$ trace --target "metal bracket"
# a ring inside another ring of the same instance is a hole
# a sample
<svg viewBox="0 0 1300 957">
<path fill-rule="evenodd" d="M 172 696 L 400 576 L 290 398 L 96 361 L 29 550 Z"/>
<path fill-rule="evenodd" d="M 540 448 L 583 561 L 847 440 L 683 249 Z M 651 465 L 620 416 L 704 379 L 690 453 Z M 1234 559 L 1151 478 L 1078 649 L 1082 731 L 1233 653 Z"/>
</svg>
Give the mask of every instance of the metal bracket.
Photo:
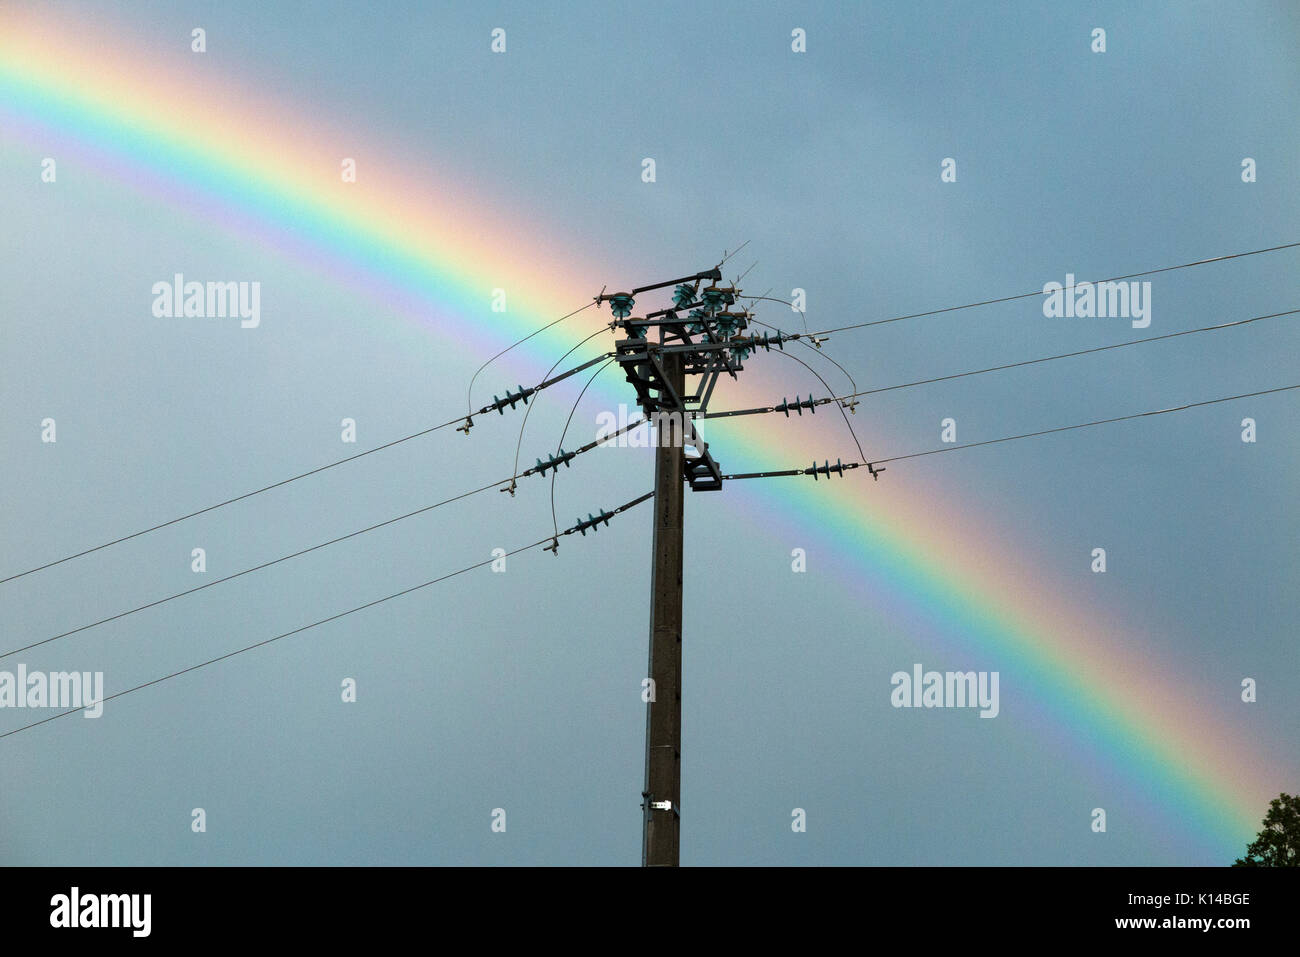
<svg viewBox="0 0 1300 957">
<path fill-rule="evenodd" d="M 669 811 L 673 813 L 674 817 L 680 819 L 680 807 L 674 807 L 671 801 L 657 801 L 651 800 L 652 795 L 648 792 L 642 792 L 643 802 L 641 806 L 648 816 L 651 811 Z"/>
</svg>

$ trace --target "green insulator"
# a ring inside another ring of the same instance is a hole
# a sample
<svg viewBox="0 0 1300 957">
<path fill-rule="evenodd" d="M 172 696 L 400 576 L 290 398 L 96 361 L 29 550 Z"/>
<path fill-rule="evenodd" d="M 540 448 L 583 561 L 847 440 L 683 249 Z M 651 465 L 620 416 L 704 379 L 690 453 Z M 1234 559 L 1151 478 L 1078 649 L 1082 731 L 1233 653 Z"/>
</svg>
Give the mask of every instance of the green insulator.
<svg viewBox="0 0 1300 957">
<path fill-rule="evenodd" d="M 625 318 L 629 316 L 635 303 L 633 298 L 630 294 L 618 293 L 608 297 L 610 305 L 611 311 L 617 318 Z"/>
</svg>

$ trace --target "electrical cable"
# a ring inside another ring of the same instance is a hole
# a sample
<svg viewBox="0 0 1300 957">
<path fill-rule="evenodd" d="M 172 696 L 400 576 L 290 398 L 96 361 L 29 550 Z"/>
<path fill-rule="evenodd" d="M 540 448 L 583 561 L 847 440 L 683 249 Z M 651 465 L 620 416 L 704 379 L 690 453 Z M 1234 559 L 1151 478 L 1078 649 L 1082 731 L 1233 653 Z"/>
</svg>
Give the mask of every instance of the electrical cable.
<svg viewBox="0 0 1300 957">
<path fill-rule="evenodd" d="M 550 540 L 549 536 L 507 552 L 502 556 L 493 557 L 330 616 L 238 649 L 104 697 L 96 702 L 69 709 L 0 734 L 0 738 L 26 731 L 49 722 L 119 698 L 267 645 L 409 594 L 490 564 L 502 557 L 513 556 L 537 547 Z M 605 521 L 653 497 L 654 492 L 649 492 L 607 513 L 601 513 Z M 559 534 L 568 535 L 592 526 L 584 523 L 580 523 Z"/>
</svg>

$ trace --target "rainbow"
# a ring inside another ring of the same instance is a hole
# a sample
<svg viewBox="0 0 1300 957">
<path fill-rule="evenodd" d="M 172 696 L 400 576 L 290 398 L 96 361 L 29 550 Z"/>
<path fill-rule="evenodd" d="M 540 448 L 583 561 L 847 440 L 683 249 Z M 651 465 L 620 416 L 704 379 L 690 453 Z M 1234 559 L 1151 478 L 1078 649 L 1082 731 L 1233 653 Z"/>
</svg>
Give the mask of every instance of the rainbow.
<svg viewBox="0 0 1300 957">
<path fill-rule="evenodd" d="M 68 155 L 219 227 L 239 231 L 399 307 L 427 324 L 427 332 L 488 353 L 585 301 L 606 279 L 630 274 L 625 266 L 603 263 L 604 273 L 574 270 L 591 251 L 552 235 L 521 248 L 515 220 L 497 215 L 460 178 L 454 191 L 437 188 L 453 179 L 450 170 L 402 170 L 381 158 L 365 157 L 357 184 L 342 184 L 338 164 L 353 134 L 310 123 L 254 91 L 212 87 L 182 58 L 159 66 L 157 53 L 133 52 L 122 37 L 85 38 L 84 27 L 10 10 L 0 14 L 0 117 L 7 135 Z M 1149 659 L 1132 668 L 1134 643 L 1121 624 L 1100 628 L 1037 581 L 1029 551 L 1006 550 L 989 562 L 984 545 L 1006 535 L 976 518 L 940 528 L 925 503 L 950 491 L 911 475 L 906 484 L 882 493 L 855 477 L 836 482 L 809 505 L 801 529 L 820 525 L 848 583 L 869 587 L 884 605 L 927 620 L 961 652 L 1009 663 L 1031 690 L 1045 732 L 1118 771 L 1158 818 L 1206 848 L 1205 862 L 1227 861 L 1253 836 L 1269 799 L 1297 777 L 1293 756 L 1267 753 L 1225 705 L 1207 706 L 1195 679 L 1184 680 L 1174 662 Z M 728 470 L 784 468 L 825 457 L 826 446 L 809 432 L 775 446 L 758 420 L 729 425 Z M 789 511 L 791 496 L 780 482 L 733 483 L 730 493 L 744 510 Z M 513 308 L 490 330 L 465 318 L 481 314 L 493 286 L 511 286 Z M 865 447 L 896 450 L 901 446 L 868 422 L 859 424 Z M 743 382 L 728 395 L 739 405 L 767 404 L 773 397 Z M 550 362 L 537 351 L 529 356 L 540 366 Z"/>
</svg>

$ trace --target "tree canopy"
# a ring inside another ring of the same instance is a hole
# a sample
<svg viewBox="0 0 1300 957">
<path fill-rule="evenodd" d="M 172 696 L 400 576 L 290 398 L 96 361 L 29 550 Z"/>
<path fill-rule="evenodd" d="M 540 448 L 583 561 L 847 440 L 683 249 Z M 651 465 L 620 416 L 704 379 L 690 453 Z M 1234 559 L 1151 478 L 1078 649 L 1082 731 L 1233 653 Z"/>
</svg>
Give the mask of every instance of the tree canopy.
<svg viewBox="0 0 1300 957">
<path fill-rule="evenodd" d="M 1300 795 L 1293 796 L 1283 793 L 1279 797 L 1272 800 L 1263 822 L 1263 828 L 1246 850 L 1245 856 L 1236 860 L 1233 866 L 1272 867 L 1300 867 Z"/>
</svg>

